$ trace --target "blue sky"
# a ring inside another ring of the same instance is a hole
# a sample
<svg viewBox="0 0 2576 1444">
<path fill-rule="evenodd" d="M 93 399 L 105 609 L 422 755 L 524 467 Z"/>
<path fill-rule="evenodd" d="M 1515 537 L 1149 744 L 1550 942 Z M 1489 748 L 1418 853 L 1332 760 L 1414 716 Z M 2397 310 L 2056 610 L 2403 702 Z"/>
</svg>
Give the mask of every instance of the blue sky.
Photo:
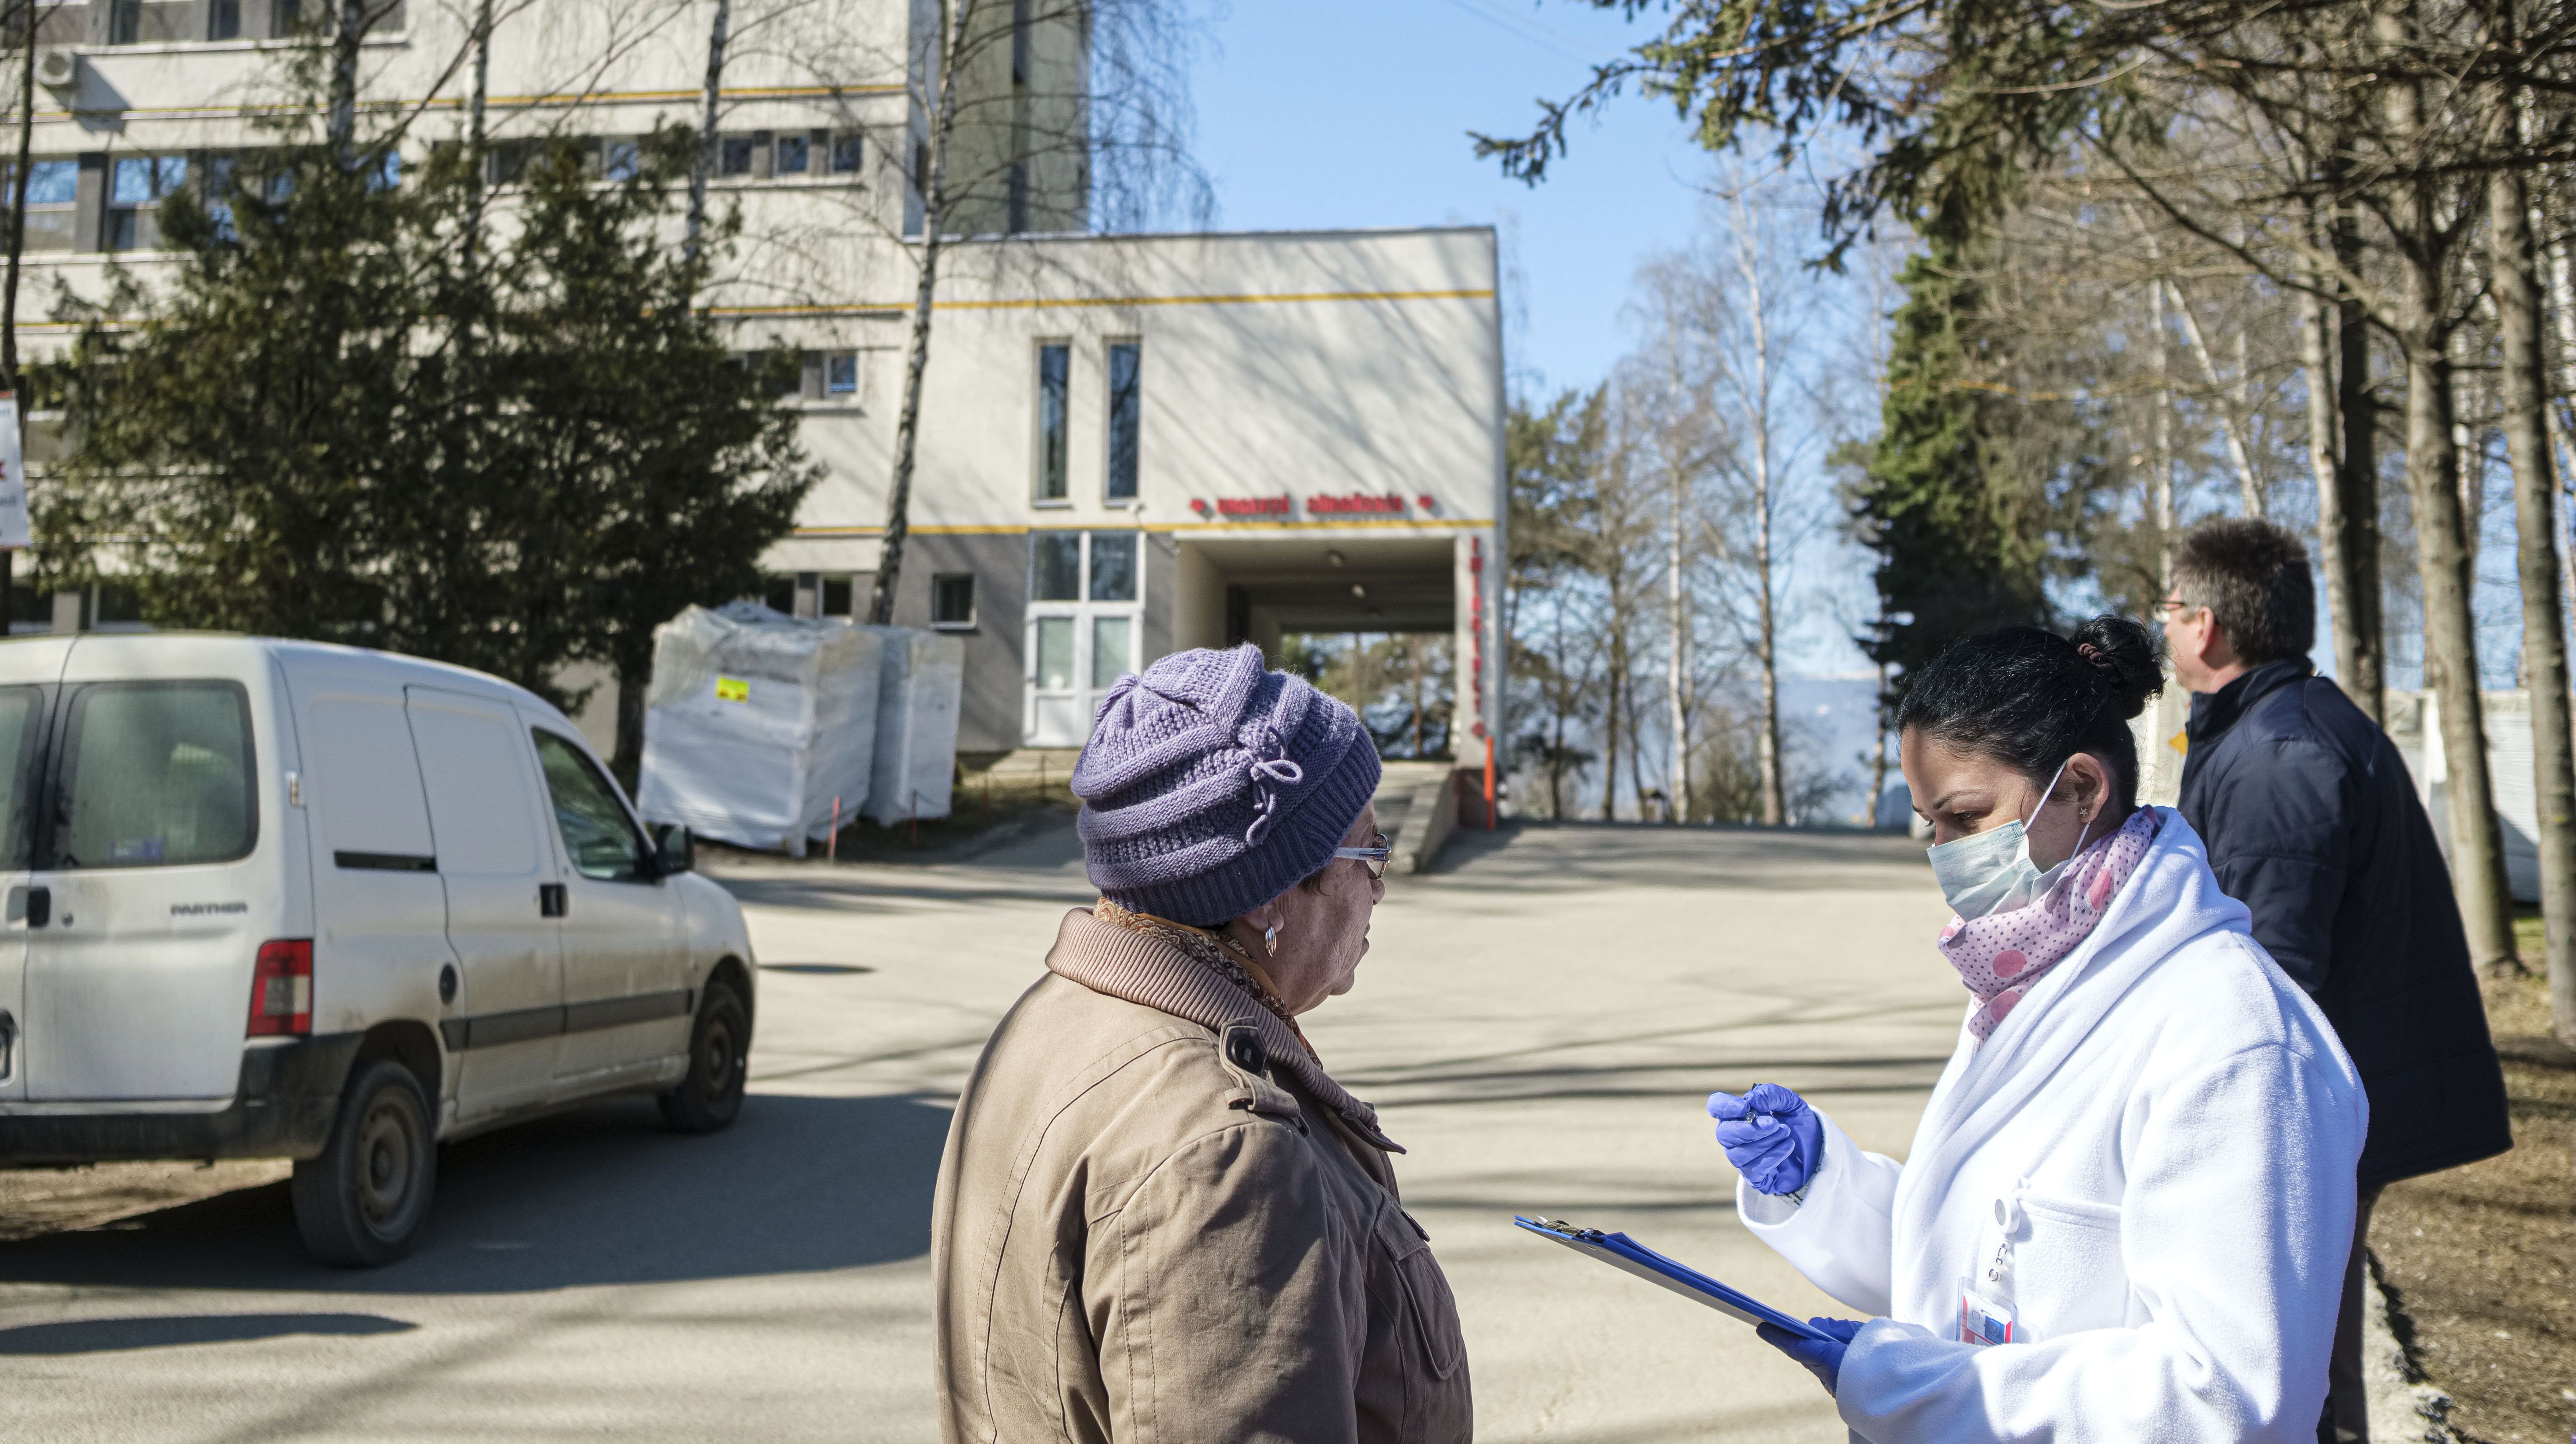
<svg viewBox="0 0 2576 1444">
<path fill-rule="evenodd" d="M 1472 155 L 1467 131 L 1507 132 L 1533 122 L 1537 96 L 1561 97 L 1582 85 L 1590 67 L 1650 32 L 1575 3 L 1532 4 L 1523 0 L 1238 0 L 1210 22 L 1194 80 L 1198 157 L 1215 182 L 1221 227 L 1239 229 L 1489 223 L 1503 227 L 1506 263 L 1517 268 L 1511 363 L 1516 375 L 1553 388 L 1598 380 L 1625 347 L 1618 316 L 1638 261 L 1689 238 L 1699 203 L 1693 182 L 1706 165 L 1670 108 L 1630 96 L 1598 125 L 1576 122 L 1573 154 L 1538 188 L 1523 186 Z"/>
<path fill-rule="evenodd" d="M 1562 98 L 1582 86 L 1592 67 L 1654 33 L 1574 0 L 1237 0 L 1211 17 L 1193 78 L 1197 157 L 1214 182 L 1221 228 L 1278 229 L 1492 223 L 1502 231 L 1508 359 L 1514 385 L 1540 396 L 1602 379 L 1631 342 L 1622 317 L 1640 263 L 1692 239 L 1711 162 L 1670 106 L 1631 94 L 1570 127 L 1571 150 L 1535 188 L 1474 157 L 1467 132 L 1511 133 L 1535 123 L 1538 97 Z M 1844 610 L 1867 610 L 1852 594 L 1868 588 L 1855 554 L 1821 537 L 1799 569 L 1805 578 L 1782 643 L 1786 671 L 1842 674 L 1865 665 L 1823 593 L 1845 594 Z M 1841 338 L 1815 335 L 1810 343 L 1839 346 Z"/>
</svg>

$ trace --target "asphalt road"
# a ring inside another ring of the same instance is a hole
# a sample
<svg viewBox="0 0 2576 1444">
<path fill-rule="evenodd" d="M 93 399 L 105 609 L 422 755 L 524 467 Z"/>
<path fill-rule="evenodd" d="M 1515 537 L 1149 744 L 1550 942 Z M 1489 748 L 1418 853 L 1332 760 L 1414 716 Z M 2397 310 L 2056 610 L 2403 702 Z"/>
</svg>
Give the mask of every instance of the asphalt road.
<svg viewBox="0 0 2576 1444">
<path fill-rule="evenodd" d="M 648 1103 L 599 1106 L 445 1149 L 436 1216 L 418 1255 L 370 1274 L 326 1270 L 302 1258 L 274 1170 L 230 1166 L 201 1175 L 193 1201 L 188 1169 L 44 1177 L 52 1203 L 150 1211 L 0 1245 L 0 1438 L 52 1441 L 932 1440 L 927 1206 L 952 1099 L 994 1018 L 1035 977 L 1062 910 L 1090 901 L 1069 828 L 969 864 L 925 868 L 768 866 L 726 872 L 750 911 L 764 970 L 750 1104 L 734 1130 L 702 1139 L 663 1133 Z M 1828 1402 L 1806 1375 L 1732 1321 L 1518 1233 L 1508 1215 L 1533 1209 L 1630 1232 L 1794 1312 L 1832 1307 L 1735 1223 L 1729 1171 L 1708 1136 L 1701 1095 L 1766 1079 L 1799 1087 L 1869 1146 L 1900 1154 L 1956 1029 L 1962 995 L 1928 943 L 1944 914 L 1917 845 L 1898 838 L 1569 826 L 1462 837 L 1437 875 L 1392 880 L 1357 991 L 1304 1020 L 1331 1070 L 1384 1111 L 1409 1205 L 1426 1224 L 1461 1301 L 1483 1439 L 1840 1441 Z"/>
</svg>

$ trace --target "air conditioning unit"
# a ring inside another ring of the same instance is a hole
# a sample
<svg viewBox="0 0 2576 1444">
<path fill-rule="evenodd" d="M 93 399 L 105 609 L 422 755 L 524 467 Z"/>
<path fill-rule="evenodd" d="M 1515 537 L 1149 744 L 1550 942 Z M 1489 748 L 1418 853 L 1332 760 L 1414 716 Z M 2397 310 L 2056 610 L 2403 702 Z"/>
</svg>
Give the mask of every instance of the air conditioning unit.
<svg viewBox="0 0 2576 1444">
<path fill-rule="evenodd" d="M 78 53 L 68 49 L 45 49 L 38 54 L 35 68 L 38 82 L 48 88 L 59 91 L 77 88 L 80 79 L 81 61 Z"/>
</svg>

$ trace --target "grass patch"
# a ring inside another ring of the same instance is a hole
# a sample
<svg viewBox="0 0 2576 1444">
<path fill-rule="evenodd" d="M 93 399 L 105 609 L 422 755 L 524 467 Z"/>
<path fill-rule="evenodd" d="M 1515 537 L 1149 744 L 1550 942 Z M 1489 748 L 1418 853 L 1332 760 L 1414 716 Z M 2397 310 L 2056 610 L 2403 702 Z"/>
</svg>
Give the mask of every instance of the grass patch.
<svg viewBox="0 0 2576 1444">
<path fill-rule="evenodd" d="M 2448 1420 L 2457 1438 L 2489 1444 L 2559 1444 L 2576 1432 L 2576 1061 L 2551 1036 L 2545 981 L 2536 975 L 2482 984 L 2507 1083 L 2516 1147 L 2499 1157 L 2390 1186 L 2373 1218 L 2371 1245 L 2413 1323 L 2415 1354 L 2425 1371 L 2455 1402 Z M 2526 964 L 2537 969 L 2543 957 L 2537 916 L 2517 919 L 2517 941 Z"/>
</svg>

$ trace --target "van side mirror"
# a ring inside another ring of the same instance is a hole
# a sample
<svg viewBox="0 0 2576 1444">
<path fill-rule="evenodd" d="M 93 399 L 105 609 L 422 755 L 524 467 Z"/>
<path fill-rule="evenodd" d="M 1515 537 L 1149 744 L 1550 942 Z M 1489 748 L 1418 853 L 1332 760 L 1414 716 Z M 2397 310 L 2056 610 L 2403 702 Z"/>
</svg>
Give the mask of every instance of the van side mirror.
<svg viewBox="0 0 2576 1444">
<path fill-rule="evenodd" d="M 688 828 L 677 824 L 663 823 L 652 825 L 652 835 L 655 843 L 657 875 L 667 876 L 694 870 L 694 839 Z"/>
</svg>

